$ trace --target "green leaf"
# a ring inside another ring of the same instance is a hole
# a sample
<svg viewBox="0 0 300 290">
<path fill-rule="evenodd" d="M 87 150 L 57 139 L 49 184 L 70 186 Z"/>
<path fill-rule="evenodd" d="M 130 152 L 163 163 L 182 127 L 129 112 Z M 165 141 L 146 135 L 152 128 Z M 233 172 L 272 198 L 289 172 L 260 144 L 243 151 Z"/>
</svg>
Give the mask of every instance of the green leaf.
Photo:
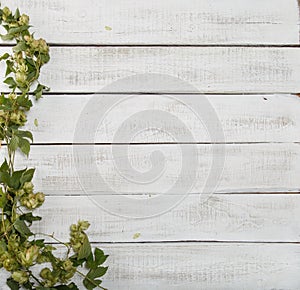
<svg viewBox="0 0 300 290">
<path fill-rule="evenodd" d="M 4 183 L 9 185 L 10 183 L 10 176 L 8 172 L 1 172 L 0 175 L 0 182 L 3 183 Z"/>
<path fill-rule="evenodd" d="M 85 278 L 83 281 L 83 283 L 86 288 L 86 289 L 91 290 L 97 287 L 99 286 L 97 285 L 99 285 L 103 282 L 100 280 L 91 280 L 91 281 Z"/>
<path fill-rule="evenodd" d="M 20 179 L 21 187 L 23 186 L 25 182 L 30 182 L 32 179 L 34 175 L 35 169 L 33 168 L 29 169 L 27 169 L 22 175 Z"/>
<path fill-rule="evenodd" d="M 45 63 L 49 62 L 50 58 L 49 54 L 43 54 L 41 55 L 40 56 L 41 60 L 43 64 L 47 64 Z"/>
<path fill-rule="evenodd" d="M 26 50 L 28 46 L 27 45 L 24 41 L 19 41 L 21 42 L 18 42 L 16 46 L 13 47 L 13 51 L 17 53 L 23 51 L 25 51 Z"/>
<path fill-rule="evenodd" d="M 19 232 L 22 236 L 27 237 L 33 235 L 33 234 L 29 229 L 28 227 L 23 220 L 18 219 L 14 222 L 13 226 L 14 225 L 15 230 Z"/>
<path fill-rule="evenodd" d="M 87 257 L 86 262 L 86 267 L 89 269 L 96 268 L 94 260 L 94 257 L 92 253 Z"/>
<path fill-rule="evenodd" d="M 0 35 L 2 40 L 5 41 L 13 40 L 14 39 L 14 35 L 9 33 L 5 35 Z"/>
<path fill-rule="evenodd" d="M 73 282 L 67 285 L 61 285 L 54 287 L 54 289 L 63 290 L 79 290 L 79 289 Z"/>
<path fill-rule="evenodd" d="M 7 32 L 9 29 L 9 25 L 3 25 L 3 26 Z M 1 10 L 0 9 L 0 11 L 1 11 Z"/>
<path fill-rule="evenodd" d="M 11 290 L 19 290 L 20 288 L 20 287 L 19 283 L 18 283 L 11 278 L 8 278 L 6 282 L 6 283 L 9 287 Z"/>
<path fill-rule="evenodd" d="M 90 278 L 97 278 L 101 277 L 105 275 L 108 269 L 108 267 L 103 267 L 101 266 L 96 269 L 94 269 L 90 270 L 88 274 L 86 275 Z"/>
<path fill-rule="evenodd" d="M 6 63 L 6 71 L 5 76 L 9 75 L 11 72 L 15 72 L 15 69 L 13 67 L 13 62 L 9 60 L 7 60 Z"/>
<path fill-rule="evenodd" d="M 38 221 L 42 219 L 40 216 L 33 216 L 33 215 L 30 211 L 29 213 L 23 214 L 19 217 L 21 221 L 22 220 L 23 220 L 29 223 L 29 225 L 31 225 L 33 221 Z"/>
<path fill-rule="evenodd" d="M 17 98 L 17 103 L 21 106 L 26 109 L 30 109 L 32 106 L 32 102 L 27 95 L 19 95 Z"/>
<path fill-rule="evenodd" d="M 4 53 L 0 58 L 0 61 L 5 60 L 10 56 L 8 53 Z"/>
<path fill-rule="evenodd" d="M 6 158 L 5 160 L 2 164 L 0 168 L 0 182 L 3 183 L 8 184 L 10 180 L 9 168 Z"/>
<path fill-rule="evenodd" d="M 10 86 L 8 87 L 12 89 L 16 88 L 16 86 L 17 86 L 15 81 L 12 77 L 8 77 L 8 78 L 4 80 L 4 84 L 5 83 Z"/>
<path fill-rule="evenodd" d="M 42 239 L 37 239 L 39 240 L 35 240 L 30 243 L 33 245 L 37 245 L 39 247 L 44 247 L 45 245 L 44 241 L 46 240 Z"/>
<path fill-rule="evenodd" d="M 91 269 L 87 274 L 86 277 L 83 281 L 84 286 L 89 290 L 91 290 L 102 283 L 102 281 L 95 278 L 99 278 L 103 276 L 107 271 L 108 267 L 99 267 L 95 269 Z"/>
<path fill-rule="evenodd" d="M 13 106 L 12 100 L 7 98 L 3 95 L 1 95 L 0 98 L 0 104 L 1 104 L 0 106 L 2 110 L 9 111 L 12 109 L 12 104 Z"/>
<path fill-rule="evenodd" d="M 9 170 L 9 166 L 7 162 L 6 157 L 0 168 L 0 171 L 3 172 L 7 172 Z"/>
<path fill-rule="evenodd" d="M 70 257 L 70 259 L 75 267 L 81 266 L 85 263 L 83 262 L 86 262 L 86 259 L 83 259 L 79 260 L 77 256 L 77 253 L 73 255 Z"/>
<path fill-rule="evenodd" d="M 0 207 L 3 209 L 5 207 L 7 200 L 6 194 L 4 193 L 1 187 L 0 188 Z"/>
<path fill-rule="evenodd" d="M 105 262 L 108 257 L 108 255 L 105 255 L 103 251 L 101 249 L 97 248 L 95 248 L 94 253 L 94 259 L 92 254 L 88 257 L 86 265 L 89 269 L 95 269 L 100 265 L 101 265 Z"/>
<path fill-rule="evenodd" d="M 78 252 L 78 256 L 77 259 L 79 260 L 83 259 L 88 258 L 91 253 L 92 252 L 90 243 L 86 234 L 84 234 L 85 236 L 83 240 L 83 243 L 81 247 Z"/>
<path fill-rule="evenodd" d="M 35 68 L 35 61 L 34 63 L 33 59 L 27 57 L 25 60 L 26 61 L 26 65 L 31 68 Z"/>
<path fill-rule="evenodd" d="M 101 249 L 97 248 L 96 248 L 94 252 L 96 266 L 97 264 L 98 266 L 101 265 L 107 260 L 108 256 L 109 255 L 105 255 L 103 251 Z"/>
<path fill-rule="evenodd" d="M 34 284 L 28 281 L 28 282 L 22 285 L 25 289 L 34 290 L 33 286 Z"/>
<path fill-rule="evenodd" d="M 31 26 L 27 25 L 24 25 L 22 26 L 14 27 L 9 29 L 8 34 L 14 34 L 22 32 L 26 30 Z"/>
<path fill-rule="evenodd" d="M 43 91 L 47 91 L 51 90 L 47 87 L 41 84 L 38 84 L 36 88 L 33 92 L 33 93 L 36 98 L 36 100 L 40 99 L 42 97 Z"/>
<path fill-rule="evenodd" d="M 20 12 L 18 8 L 17 8 L 14 15 L 15 20 L 19 20 L 18 19 L 20 16 Z"/>
<path fill-rule="evenodd" d="M 28 80 L 36 80 L 37 70 L 34 68 L 32 68 L 28 70 L 27 79 Z"/>
<path fill-rule="evenodd" d="M 23 138 L 27 138 L 31 140 L 33 143 L 33 136 L 31 132 L 30 131 L 16 130 L 14 132 L 15 136 L 16 135 Z"/>
<path fill-rule="evenodd" d="M 22 170 L 14 171 L 12 174 L 8 183 L 9 186 L 17 190 L 18 189 L 21 187 L 21 183 L 20 185 L 22 175 L 26 172 L 26 169 L 24 169 Z"/>
<path fill-rule="evenodd" d="M 23 138 L 20 138 L 19 141 L 19 147 L 24 154 L 28 157 L 30 150 L 30 143 L 27 139 Z"/>
<path fill-rule="evenodd" d="M 19 138 L 15 135 L 13 135 L 9 143 L 9 145 L 10 149 L 14 151 L 18 148 L 19 142 Z"/>
</svg>

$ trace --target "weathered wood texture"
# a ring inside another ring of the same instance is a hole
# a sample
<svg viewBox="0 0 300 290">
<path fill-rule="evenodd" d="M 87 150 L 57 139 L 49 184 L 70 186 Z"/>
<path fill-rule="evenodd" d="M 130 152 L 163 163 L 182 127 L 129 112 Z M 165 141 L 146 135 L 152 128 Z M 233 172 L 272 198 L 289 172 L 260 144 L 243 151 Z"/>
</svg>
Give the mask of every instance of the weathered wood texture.
<svg viewBox="0 0 300 290">
<path fill-rule="evenodd" d="M 51 1 L 29 0 L 2 0 L 2 6 L 19 7 L 24 12 L 29 13 L 37 35 L 46 38 L 51 44 L 51 62 L 42 71 L 41 82 L 51 87 L 51 93 L 31 112 L 28 128 L 33 129 L 36 143 L 28 160 L 17 156 L 18 166 L 37 166 L 35 180 L 36 190 L 42 190 L 48 195 L 45 205 L 37 211 L 45 218 L 35 226 L 38 231 L 55 232 L 59 238 L 66 239 L 69 224 L 80 218 L 91 220 L 91 241 L 99 244 L 110 256 L 110 269 L 103 285 L 111 289 L 134 290 L 147 289 L 300 289 L 300 227 L 299 223 L 300 213 L 300 141 L 299 98 L 291 94 L 300 92 L 299 11 L 297 0 L 185 0 L 160 1 L 130 0 L 55 0 Z M 181 195 L 182 199 L 179 204 L 154 217 L 141 219 L 127 219 L 119 217 L 130 211 L 140 216 L 150 214 L 150 209 L 143 212 L 148 201 L 159 207 L 159 196 L 169 198 Z M 209 199 L 201 199 L 201 192 L 211 169 L 212 160 L 218 160 L 216 172 L 223 170 L 214 193 Z M 208 131 L 218 124 L 223 131 L 212 138 Z M 0 288 L 5 289 L 5 276 L 0 271 Z M 191 160 L 190 167 L 182 167 L 182 160 Z M 10 49 L 1 42 L 0 54 Z M 198 159 L 199 167 L 193 168 L 192 161 Z M 167 95 L 137 94 L 148 93 L 172 93 Z M 96 104 L 90 108 L 85 106 L 96 99 Z M 39 127 L 33 126 L 35 117 L 39 122 Z M 91 119 L 95 121 L 97 126 L 88 124 Z M 75 146 L 61 144 L 81 143 Z M 8 89 L 0 85 L 1 92 Z M 134 240 L 135 233 L 141 234 Z M 1 155 L 6 151 L 3 145 Z"/>
<path fill-rule="evenodd" d="M 294 48 L 214 47 L 86 47 L 53 47 L 51 51 L 52 61 L 42 70 L 41 82 L 50 86 L 53 92 L 165 92 L 173 92 L 178 93 L 183 92 L 236 93 L 298 93 L 300 89 L 300 48 Z M 2 83 L 0 90 L 8 90 Z M 0 52 L 4 53 L 6 49 L 2 48 Z M 4 66 L 3 62 L 0 67 Z"/>
<path fill-rule="evenodd" d="M 256 244 L 222 243 L 169 243 L 147 244 L 132 244 L 95 244 L 111 254 L 107 263 L 110 267 L 105 277 L 103 285 L 109 289 L 131 290 L 152 289 L 186 289 L 190 290 L 207 289 L 213 290 L 218 289 L 261 289 L 265 290 L 274 289 L 299 289 L 300 253 L 299 245 L 291 244 L 266 244 L 260 243 Z M 0 280 L 5 281 L 5 275 L 1 272 Z M 4 285 L 2 289 L 8 290 Z M 80 289 L 84 289 L 82 285 Z"/>
<path fill-rule="evenodd" d="M 300 144 L 233 144 L 221 145 L 165 144 L 149 145 L 116 145 L 40 146 L 33 146 L 29 159 L 18 157 L 17 162 L 18 166 L 34 166 L 38 167 L 35 180 L 37 188 L 51 194 L 82 194 L 84 189 L 91 194 L 104 193 L 110 194 L 131 193 L 151 194 L 156 193 L 176 193 L 180 188 L 184 191 L 188 187 L 188 192 L 195 193 L 201 192 L 211 171 L 217 173 L 220 168 L 211 166 L 213 158 L 218 161 L 225 159 L 224 163 L 216 164 L 224 169 L 219 181 L 216 173 L 216 192 L 280 192 L 291 191 L 298 192 L 300 187 L 299 173 L 300 169 Z M 183 166 L 182 159 L 193 161 L 197 159 L 197 166 L 192 166 L 185 170 L 181 170 Z M 145 182 L 141 182 L 141 178 L 145 178 Z"/>
<path fill-rule="evenodd" d="M 300 89 L 300 48 L 258 48 L 240 47 L 236 48 L 228 47 L 106 47 L 53 47 L 52 52 L 52 61 L 42 70 L 41 82 L 50 86 L 53 92 L 174 92 L 178 93 L 182 92 L 239 93 L 280 93 L 298 93 Z"/>
<path fill-rule="evenodd" d="M 67 44 L 181 44 L 197 45 L 226 44 L 299 44 L 298 22 L 299 18 L 297 0 L 238 0 L 224 0 L 220 1 L 206 0 L 189 0 L 185 1 L 177 0 L 168 1 L 126 0 L 88 0 L 83 2 L 79 0 L 57 0 L 51 1 L 29 0 L 2 0 L 2 5 L 8 5 L 12 7 L 20 7 L 22 11 L 29 13 L 38 36 L 44 37 L 52 43 Z M 110 27 L 109 32 L 105 27 Z"/>
<path fill-rule="evenodd" d="M 248 241 L 255 242 L 259 241 L 276 242 L 300 242 L 300 194 L 291 195 L 281 194 L 268 195 L 262 194 L 236 194 L 232 195 L 218 194 L 203 202 L 197 195 L 189 195 L 176 207 L 159 216 L 143 219 L 131 219 L 119 217 L 108 212 L 105 203 L 101 204 L 89 196 L 51 196 L 47 197 L 45 204 L 36 213 L 43 216 L 43 220 L 34 226 L 35 232 L 55 233 L 55 236 L 65 241 L 68 239 L 69 228 L 70 224 L 74 223 L 79 219 L 86 219 L 90 221 L 89 237 L 92 242 L 155 242 L 178 241 Z M 133 200 L 130 204 L 132 211 L 138 211 L 133 195 L 126 198 Z M 141 234 L 137 239 L 133 238 L 136 233 Z M 122 204 L 120 203 L 120 215 L 122 212 Z"/>
<path fill-rule="evenodd" d="M 299 112 L 300 98 L 292 95 L 144 95 L 61 95 L 57 96 L 53 95 L 45 97 L 37 103 L 30 114 L 29 121 L 27 128 L 33 132 L 35 143 L 72 143 L 78 141 L 74 136 L 75 131 L 81 117 L 84 121 L 85 130 L 80 130 L 81 136 L 79 140 L 83 143 L 153 143 L 202 142 L 300 142 L 300 116 Z M 219 121 L 223 131 L 221 135 L 211 136 L 207 130 L 208 125 L 213 126 Z M 102 109 L 110 103 L 105 115 L 101 115 Z M 204 114 L 208 109 L 215 110 L 214 114 Z M 170 121 L 170 115 L 177 118 L 178 122 Z M 144 111 L 152 112 L 146 120 Z M 85 118 L 87 111 L 94 117 Z M 124 128 L 121 134 L 116 134 L 120 128 Z M 34 119 L 38 119 L 38 126 L 34 125 Z M 87 130 L 94 126 L 96 131 Z M 89 110 L 89 106 L 93 106 L 93 110 Z M 204 106 L 199 110 L 200 103 Z M 186 131 L 190 132 L 191 136 L 187 135 Z M 53 108 L 50 115 L 49 108 Z"/>
<path fill-rule="evenodd" d="M 294 48 L 281 48 L 277 49 L 267 48 L 176 48 L 172 47 L 156 48 L 91 48 L 87 47 L 81 48 L 52 48 L 53 60 L 43 71 L 41 80 L 52 88 L 52 91 L 69 92 L 92 92 L 96 91 L 121 92 L 221 92 L 300 92 L 300 49 Z M 176 77 L 195 87 L 181 85 L 178 81 L 169 82 L 169 76 Z M 128 77 L 125 81 L 111 85 L 112 82 L 122 79 Z M 158 79 L 147 74 L 159 74 Z M 139 76 L 139 74 L 146 74 L 145 76 Z M 145 83 L 144 78 L 150 82 Z M 106 86 L 110 84 L 111 88 Z"/>
</svg>

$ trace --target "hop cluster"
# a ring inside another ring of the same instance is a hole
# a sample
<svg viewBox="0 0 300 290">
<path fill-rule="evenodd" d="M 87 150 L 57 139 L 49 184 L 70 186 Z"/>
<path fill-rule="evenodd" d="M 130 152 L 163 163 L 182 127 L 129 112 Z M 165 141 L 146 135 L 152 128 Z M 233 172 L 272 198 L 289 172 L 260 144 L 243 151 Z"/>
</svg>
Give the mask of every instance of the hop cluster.
<svg viewBox="0 0 300 290">
<path fill-rule="evenodd" d="M 20 237 L 16 234 L 11 234 L 8 238 L 7 245 L 1 240 L 0 247 L 0 267 L 4 267 L 8 271 L 12 272 L 12 277 L 17 283 L 23 284 L 27 282 L 29 278 L 27 271 L 19 270 L 33 266 L 36 262 L 40 254 L 40 249 L 37 245 L 33 245 L 29 242 L 25 242 L 21 243 Z"/>
<path fill-rule="evenodd" d="M 22 91 L 27 90 L 31 82 L 38 78 L 39 72 L 38 68 L 49 61 L 49 47 L 44 39 L 35 39 L 33 35 L 29 31 L 29 16 L 25 14 L 20 15 L 19 10 L 14 16 L 8 7 L 4 7 L 2 10 L 2 14 L 0 20 L 6 24 L 4 26 L 7 31 L 6 35 L 2 36 L 3 39 L 8 40 L 17 39 L 17 45 L 13 48 L 14 54 L 8 58 L 9 71 L 15 73 L 15 83 Z"/>
<path fill-rule="evenodd" d="M 7 7 L 4 7 L 2 11 L 3 14 L 2 15 L 3 22 L 4 20 L 5 22 L 8 21 L 9 18 L 12 14 L 11 10 Z"/>
<path fill-rule="evenodd" d="M 7 100 L 12 108 L 9 110 L 0 110 L 0 124 L 3 124 L 8 123 L 9 126 L 24 126 L 27 121 L 25 110 L 20 107 L 16 100 L 17 97 L 15 93 L 11 93 L 7 96 Z"/>
<path fill-rule="evenodd" d="M 39 246 L 33 245 L 22 251 L 18 253 L 18 257 L 22 266 L 27 268 L 31 266 L 35 263 L 38 258 L 40 250 Z"/>
<path fill-rule="evenodd" d="M 28 283 L 29 277 L 28 273 L 24 271 L 18 270 L 19 271 L 14 271 L 12 275 L 13 280 L 14 280 L 20 284 L 25 284 L 27 281 Z"/>
<path fill-rule="evenodd" d="M 0 143 L 5 140 L 7 152 L 7 157 L 0 166 L 0 209 L 2 217 L 0 224 L 0 266 L 12 274 L 7 280 L 7 285 L 12 289 L 79 289 L 74 282 L 68 284 L 77 271 L 83 278 L 83 284 L 88 290 L 100 285 L 102 281 L 97 279 L 105 274 L 107 267 L 99 266 L 104 263 L 107 257 L 100 249 L 96 248 L 93 255 L 91 246 L 87 236 L 84 231 L 88 229 L 89 225 L 88 221 L 81 221 L 71 226 L 71 232 L 70 243 L 63 243 L 67 248 L 66 256 L 62 259 L 54 254 L 55 248 L 47 243 L 42 239 L 36 239 L 30 228 L 33 222 L 41 219 L 41 217 L 33 215 L 32 211 L 43 204 L 45 197 L 42 192 L 35 192 L 32 180 L 35 172 L 34 168 L 19 170 L 14 169 L 15 152 L 19 150 L 28 157 L 30 149 L 30 144 L 33 140 L 32 132 L 20 129 L 27 121 L 26 114 L 33 105 L 31 91 L 36 100 L 41 98 L 46 86 L 38 82 L 41 67 L 49 61 L 49 47 L 44 39 L 35 39 L 29 30 L 29 17 L 17 9 L 14 14 L 6 7 L 0 10 L 0 24 L 7 34 L 0 34 L 1 40 L 16 41 L 11 53 L 5 53 L 0 56 L 0 61 L 6 62 L 5 78 L 3 82 L 9 87 L 11 93 L 0 93 Z M 76 269 L 80 266 L 85 266 L 88 271 L 86 275 Z M 45 264 L 38 275 L 37 264 Z M 59 242 L 53 235 L 45 235 L 50 237 Z M 36 83 L 35 90 L 32 86 Z"/>
<path fill-rule="evenodd" d="M 33 39 L 35 38 L 31 35 L 25 35 L 24 38 L 25 41 L 28 46 L 27 50 L 26 51 L 27 54 L 32 54 L 36 52 L 38 52 L 44 54 L 48 53 L 49 52 L 49 48 L 45 40 L 41 38 L 39 39 Z"/>
<path fill-rule="evenodd" d="M 86 237 L 86 234 L 83 232 L 88 229 L 90 225 L 88 221 L 83 221 L 79 220 L 77 224 L 72 224 L 70 227 L 70 243 L 72 247 L 73 251 L 77 253 L 82 246 Z"/>
<path fill-rule="evenodd" d="M 27 121 L 26 115 L 24 111 L 22 110 L 17 110 L 16 112 L 12 112 L 10 116 L 10 121 L 15 124 L 21 126 L 25 125 L 25 124 Z"/>
<path fill-rule="evenodd" d="M 15 20 L 12 16 L 12 12 L 8 7 L 4 7 L 2 11 L 2 17 L 3 21 L 8 22 L 9 24 L 9 28 L 14 28 L 19 26 L 28 25 L 29 23 L 29 16 L 24 14 L 21 15 L 17 21 L 13 21 L 11 20 Z"/>
<path fill-rule="evenodd" d="M 18 85 L 22 87 L 25 86 L 26 86 L 27 79 L 28 67 L 25 63 L 23 58 L 21 56 L 23 55 L 19 53 L 17 54 L 15 54 L 14 57 L 16 61 L 16 69 L 15 78 Z"/>
<path fill-rule="evenodd" d="M 19 268 L 19 264 L 17 262 L 15 258 L 11 253 L 7 251 L 2 251 L 4 252 L 0 252 L 0 267 L 4 267 L 7 271 L 11 271 L 10 272 L 18 269 Z"/>
<path fill-rule="evenodd" d="M 53 266 L 53 270 L 52 270 L 47 267 L 43 268 L 40 273 L 40 277 L 44 280 L 43 283 L 45 287 L 50 287 L 54 286 L 57 282 L 65 283 L 75 275 L 76 269 L 70 259 L 63 260 L 56 258 L 56 263 L 51 266 Z"/>
<path fill-rule="evenodd" d="M 27 25 L 29 24 L 29 20 L 30 20 L 28 15 L 22 14 L 19 19 L 18 22 L 18 23 L 20 26 Z"/>
<path fill-rule="evenodd" d="M 16 196 L 20 197 L 20 201 L 21 205 L 26 207 L 31 210 L 32 210 L 42 205 L 45 199 L 45 195 L 41 192 L 34 193 L 33 190 L 34 186 L 33 186 L 32 182 L 25 182 L 23 188 L 16 191 Z"/>
</svg>

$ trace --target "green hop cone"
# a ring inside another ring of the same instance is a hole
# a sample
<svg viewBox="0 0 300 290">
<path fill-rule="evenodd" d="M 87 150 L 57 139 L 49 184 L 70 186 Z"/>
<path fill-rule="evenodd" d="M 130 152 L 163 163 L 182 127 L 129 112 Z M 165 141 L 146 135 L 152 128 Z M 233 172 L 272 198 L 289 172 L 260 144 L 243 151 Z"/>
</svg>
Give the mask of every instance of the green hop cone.
<svg viewBox="0 0 300 290">
<path fill-rule="evenodd" d="M 29 278 L 27 273 L 23 271 L 15 271 L 14 273 L 13 271 L 12 277 L 14 280 L 20 284 L 24 284 L 27 283 Z"/>
<path fill-rule="evenodd" d="M 21 24 L 21 26 L 24 25 L 28 25 L 29 23 L 29 16 L 25 14 L 22 14 L 20 17 L 18 22 L 20 26 Z"/>
</svg>

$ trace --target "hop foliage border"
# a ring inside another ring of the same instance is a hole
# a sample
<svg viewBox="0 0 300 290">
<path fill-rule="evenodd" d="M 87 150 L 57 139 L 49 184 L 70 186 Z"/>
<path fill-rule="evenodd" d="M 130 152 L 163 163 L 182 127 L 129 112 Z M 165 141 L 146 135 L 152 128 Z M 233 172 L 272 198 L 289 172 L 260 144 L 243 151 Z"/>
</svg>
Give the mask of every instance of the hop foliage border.
<svg viewBox="0 0 300 290">
<path fill-rule="evenodd" d="M 24 289 L 51 290 L 55 289 L 64 290 L 79 290 L 78 286 L 72 281 L 76 274 L 81 276 L 84 287 L 89 290 L 97 287 L 103 289 L 101 277 L 106 273 L 107 267 L 102 266 L 108 256 L 100 249 L 96 247 L 93 252 L 86 231 L 90 224 L 86 221 L 80 221 L 70 226 L 70 238 L 68 242 L 59 241 L 52 235 L 32 232 L 31 225 L 42 217 L 34 215 L 33 211 L 44 203 L 45 197 L 44 193 L 35 191 L 32 180 L 35 172 L 34 168 L 15 169 L 15 155 L 18 150 L 28 157 L 30 150 L 30 145 L 33 141 L 32 132 L 21 129 L 27 123 L 27 115 L 34 103 L 42 97 L 43 92 L 50 89 L 38 82 L 42 66 L 50 61 L 49 47 L 44 39 L 35 39 L 34 34 L 30 32 L 29 17 L 17 10 L 13 13 L 7 6 L 0 10 L 0 23 L 7 33 L 1 35 L 2 41 L 13 41 L 14 45 L 11 53 L 6 52 L 0 57 L 0 61 L 6 64 L 4 84 L 9 88 L 8 93 L 0 93 L 0 142 L 6 145 L 1 147 L 6 153 L 6 157 L 0 168 L 0 212 L 1 216 L 0 227 L 0 268 L 4 269 L 11 274 L 6 283 L 13 290 Z M 41 236 L 52 239 L 66 248 L 63 256 L 55 253 L 56 248 L 44 241 Z"/>
</svg>

